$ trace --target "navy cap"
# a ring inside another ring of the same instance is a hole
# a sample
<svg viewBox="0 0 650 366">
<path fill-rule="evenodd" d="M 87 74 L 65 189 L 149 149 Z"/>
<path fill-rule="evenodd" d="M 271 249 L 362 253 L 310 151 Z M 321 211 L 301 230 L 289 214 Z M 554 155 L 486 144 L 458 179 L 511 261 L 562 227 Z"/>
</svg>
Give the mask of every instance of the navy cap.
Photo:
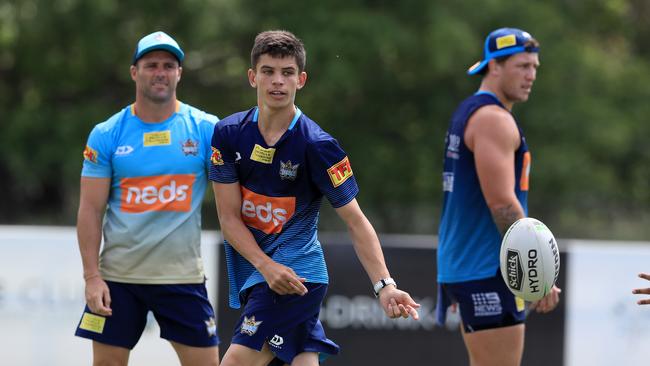
<svg viewBox="0 0 650 366">
<path fill-rule="evenodd" d="M 539 47 L 524 46 L 527 42 L 533 39 L 529 33 L 519 29 L 513 28 L 500 28 L 490 33 L 485 40 L 483 60 L 477 62 L 467 70 L 467 74 L 473 75 L 478 73 L 488 64 L 491 59 L 523 52 L 539 52 Z"/>
<path fill-rule="evenodd" d="M 162 31 L 158 31 L 143 37 L 138 43 L 133 58 L 133 65 L 146 53 L 156 50 L 164 50 L 173 54 L 178 60 L 180 64 L 184 58 L 184 53 L 176 41 L 171 37 Z"/>
</svg>

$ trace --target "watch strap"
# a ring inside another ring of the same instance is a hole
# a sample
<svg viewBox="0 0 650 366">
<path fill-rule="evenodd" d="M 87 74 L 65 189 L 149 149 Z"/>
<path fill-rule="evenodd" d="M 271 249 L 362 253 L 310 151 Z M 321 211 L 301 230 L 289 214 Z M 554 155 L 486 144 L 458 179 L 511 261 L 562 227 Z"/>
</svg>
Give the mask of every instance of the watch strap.
<svg viewBox="0 0 650 366">
<path fill-rule="evenodd" d="M 373 290 L 376 298 L 377 297 L 379 296 L 379 292 L 385 287 L 389 285 L 393 285 L 393 286 L 397 287 L 396 281 L 393 278 L 389 277 L 387 278 L 383 278 L 378 281 L 373 285 Z"/>
</svg>

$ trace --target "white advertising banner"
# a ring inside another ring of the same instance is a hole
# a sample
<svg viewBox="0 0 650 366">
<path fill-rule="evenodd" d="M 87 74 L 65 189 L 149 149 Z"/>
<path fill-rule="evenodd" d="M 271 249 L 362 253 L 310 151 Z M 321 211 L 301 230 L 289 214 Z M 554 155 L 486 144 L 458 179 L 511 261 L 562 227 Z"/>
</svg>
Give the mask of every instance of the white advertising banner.
<svg viewBox="0 0 650 366">
<path fill-rule="evenodd" d="M 23 226 L 0 226 L 0 364 L 27 366 L 73 366 L 90 365 L 92 356 L 90 341 L 73 336 L 84 306 L 84 288 L 81 265 L 74 228 Z M 565 265 L 567 281 L 561 300 L 566 301 L 565 366 L 647 365 L 646 345 L 650 343 L 650 306 L 637 306 L 636 300 L 645 297 L 631 294 L 633 288 L 650 287 L 650 283 L 637 277 L 638 272 L 650 272 L 650 243 L 561 240 L 563 250 L 568 251 L 570 264 Z M 154 319 L 150 317 L 146 330 L 130 357 L 131 365 L 179 365 L 177 358 L 169 343 L 159 337 L 159 329 Z M 218 232 L 203 232 L 202 252 L 208 279 L 208 291 L 212 302 L 216 305 L 217 273 L 217 245 L 219 238 Z M 218 332 L 222 338 L 230 335 L 232 329 L 226 329 L 218 324 Z"/>
<path fill-rule="evenodd" d="M 635 301 L 649 296 L 631 294 L 633 288 L 650 288 L 650 282 L 636 277 L 639 272 L 650 272 L 650 242 L 616 242 L 572 240 L 568 246 L 571 261 L 567 275 L 567 291 L 561 295 L 567 300 L 565 365 L 574 366 L 648 365 L 647 345 L 650 344 L 650 305 L 638 306 Z"/>
<path fill-rule="evenodd" d="M 43 365 L 59 366 L 85 366 L 92 363 L 91 341 L 73 336 L 84 307 L 84 285 L 75 228 L 16 226 L 0 226 L 0 365 L 38 366 Z M 144 333 L 137 346 L 131 353 L 130 365 L 179 365 L 177 357 L 168 342 L 159 337 L 159 328 L 151 315 Z M 208 279 L 208 293 L 214 306 L 216 296 L 216 245 L 219 239 L 217 232 L 204 232 L 202 238 L 202 254 Z"/>
</svg>

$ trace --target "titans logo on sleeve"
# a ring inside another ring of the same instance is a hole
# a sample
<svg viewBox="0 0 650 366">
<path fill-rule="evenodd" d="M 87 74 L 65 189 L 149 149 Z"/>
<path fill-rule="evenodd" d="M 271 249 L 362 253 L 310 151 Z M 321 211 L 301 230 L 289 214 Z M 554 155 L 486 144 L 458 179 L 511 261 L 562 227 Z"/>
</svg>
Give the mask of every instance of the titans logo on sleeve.
<svg viewBox="0 0 650 366">
<path fill-rule="evenodd" d="M 274 146 L 268 146 L 258 129 L 258 108 L 230 115 L 215 127 L 212 139 L 212 155 L 209 179 L 219 183 L 239 183 L 242 195 L 241 217 L 264 252 L 277 262 L 289 266 L 300 276 L 313 283 L 328 283 L 327 271 L 321 246 L 317 238 L 318 212 L 324 195 L 336 209 L 352 201 L 358 192 L 349 159 L 336 140 L 324 131 L 313 121 L 298 110 L 287 131 Z M 230 281 L 230 306 L 240 308 L 239 292 L 264 281 L 264 277 L 226 242 L 226 255 Z"/>
</svg>

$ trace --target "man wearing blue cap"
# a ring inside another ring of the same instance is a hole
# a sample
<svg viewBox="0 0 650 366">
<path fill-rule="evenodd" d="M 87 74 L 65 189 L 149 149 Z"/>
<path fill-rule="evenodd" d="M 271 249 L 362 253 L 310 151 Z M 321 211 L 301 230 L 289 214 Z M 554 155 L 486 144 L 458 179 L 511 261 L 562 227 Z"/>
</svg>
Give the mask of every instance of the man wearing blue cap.
<svg viewBox="0 0 650 366">
<path fill-rule="evenodd" d="M 200 248 L 200 208 L 206 188 L 211 155 L 211 135 L 218 118 L 177 100 L 176 88 L 181 77 L 184 54 L 177 42 L 164 32 L 156 32 L 142 38 L 137 45 L 129 71 L 136 87 L 135 101 L 102 123 L 97 124 L 91 132 L 84 152 L 77 229 L 85 283 L 86 306 L 75 335 L 93 340 L 93 365 L 127 365 L 130 351 L 137 343 L 145 327 L 149 310 L 153 313 L 161 329 L 161 337 L 170 341 L 183 365 L 219 365 L 214 309 L 208 300 Z M 100 255 L 103 230 L 104 244 Z"/>
<path fill-rule="evenodd" d="M 528 101 L 539 65 L 539 43 L 527 32 L 513 28 L 501 28 L 490 33 L 485 41 L 483 58 L 468 70 L 469 75 L 482 74 L 482 81 L 478 91 L 461 103 L 452 116 L 445 140 L 443 183 L 444 197 L 440 225 L 437 257 L 438 269 L 438 290 L 437 321 L 444 325 L 447 309 L 459 307 L 464 341 L 468 351 L 471 366 L 488 365 L 510 366 L 519 365 L 522 358 L 524 342 L 525 303 L 509 291 L 499 272 L 499 256 L 501 237 L 513 222 L 527 215 L 527 198 L 531 156 L 521 128 L 511 111 L 514 103 Z M 559 302 L 559 289 L 554 287 L 551 293 L 541 300 L 531 304 L 530 308 L 544 313 L 553 310 Z"/>
</svg>

